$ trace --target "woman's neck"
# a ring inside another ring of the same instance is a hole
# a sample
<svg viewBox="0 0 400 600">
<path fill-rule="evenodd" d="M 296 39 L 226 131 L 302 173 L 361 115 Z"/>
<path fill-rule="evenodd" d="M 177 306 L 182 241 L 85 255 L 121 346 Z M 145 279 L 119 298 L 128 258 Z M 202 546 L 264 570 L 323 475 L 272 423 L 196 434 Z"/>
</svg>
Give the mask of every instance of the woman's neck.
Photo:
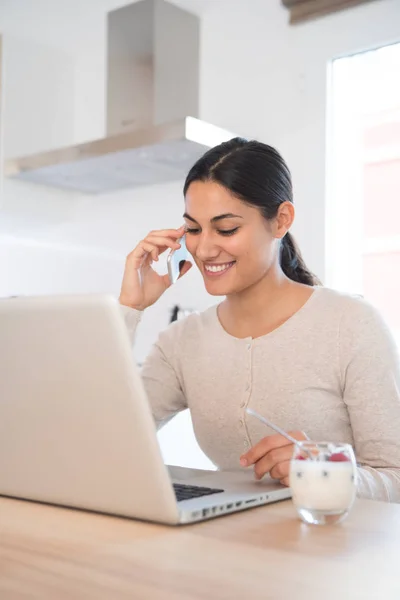
<svg viewBox="0 0 400 600">
<path fill-rule="evenodd" d="M 259 337 L 272 331 L 281 325 L 287 320 L 305 304 L 313 292 L 313 288 L 293 281 L 286 277 L 280 268 L 271 268 L 267 275 L 254 285 L 239 293 L 228 295 L 218 308 L 218 315 L 222 325 L 227 332 L 239 338 L 250 337 Z"/>
</svg>

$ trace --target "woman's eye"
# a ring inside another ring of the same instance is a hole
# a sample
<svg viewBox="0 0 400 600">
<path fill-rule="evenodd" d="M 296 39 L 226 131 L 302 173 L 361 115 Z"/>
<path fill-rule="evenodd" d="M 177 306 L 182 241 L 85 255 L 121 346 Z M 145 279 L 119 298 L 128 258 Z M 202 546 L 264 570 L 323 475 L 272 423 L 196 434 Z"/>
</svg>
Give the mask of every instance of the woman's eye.
<svg viewBox="0 0 400 600">
<path fill-rule="evenodd" d="M 238 231 L 239 227 L 236 227 L 230 230 L 217 230 L 219 235 L 228 236 L 232 235 Z M 195 235 L 200 233 L 202 231 L 198 228 L 190 228 L 188 226 L 185 230 L 185 233 L 191 235 Z"/>
<path fill-rule="evenodd" d="M 225 236 L 229 236 L 232 235 L 238 231 L 239 227 L 237 227 L 230 230 L 219 230 L 218 233 Z"/>
</svg>

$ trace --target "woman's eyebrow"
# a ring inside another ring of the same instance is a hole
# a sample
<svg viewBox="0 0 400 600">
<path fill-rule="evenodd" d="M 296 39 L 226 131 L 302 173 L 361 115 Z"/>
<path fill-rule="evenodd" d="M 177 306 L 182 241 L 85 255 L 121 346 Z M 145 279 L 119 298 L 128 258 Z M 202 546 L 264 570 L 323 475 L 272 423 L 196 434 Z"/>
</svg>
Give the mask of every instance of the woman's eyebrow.
<svg viewBox="0 0 400 600">
<path fill-rule="evenodd" d="M 213 223 L 224 219 L 237 218 L 244 218 L 239 215 L 238 215 L 231 213 L 223 213 L 225 214 L 218 215 L 209 220 Z M 197 224 L 197 221 L 187 213 L 183 213 L 183 218 L 185 218 Z"/>
</svg>

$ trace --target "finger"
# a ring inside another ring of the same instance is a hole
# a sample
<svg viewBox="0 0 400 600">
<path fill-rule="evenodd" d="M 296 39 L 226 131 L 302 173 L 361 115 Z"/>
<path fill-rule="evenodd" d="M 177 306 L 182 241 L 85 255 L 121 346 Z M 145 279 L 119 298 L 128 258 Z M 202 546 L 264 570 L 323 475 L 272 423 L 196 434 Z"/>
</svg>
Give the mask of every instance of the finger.
<svg viewBox="0 0 400 600">
<path fill-rule="evenodd" d="M 248 452 L 241 456 L 240 463 L 243 466 L 248 466 L 253 464 L 272 449 L 286 446 L 291 444 L 290 440 L 279 434 L 275 434 L 264 438 L 252 447 Z M 289 435 L 293 438 L 300 441 L 309 439 L 305 433 L 301 431 L 290 431 Z"/>
<path fill-rule="evenodd" d="M 142 260 L 148 255 L 151 254 L 153 260 L 158 260 L 158 256 L 164 252 L 169 246 L 159 246 L 150 242 L 146 239 L 140 242 L 132 252 L 128 255 L 127 260 L 137 268 L 142 264 Z"/>
<path fill-rule="evenodd" d="M 179 249 L 182 245 L 174 239 L 170 237 L 156 236 L 149 235 L 143 240 L 154 245 L 161 248 L 161 247 L 175 249 Z"/>
<path fill-rule="evenodd" d="M 159 250 L 156 246 L 148 242 L 144 241 L 140 243 L 141 248 L 148 254 L 151 255 L 152 259 L 156 261 L 158 260 L 158 256 Z"/>
<path fill-rule="evenodd" d="M 184 263 L 181 269 L 180 270 L 179 278 L 180 278 L 186 274 L 192 267 L 193 266 L 191 262 L 189 261 L 184 261 Z"/>
<path fill-rule="evenodd" d="M 293 452 L 293 444 L 292 444 L 279 448 L 273 449 L 255 463 L 254 468 L 255 476 L 259 479 L 263 477 L 266 473 L 270 473 L 272 477 L 279 479 L 287 475 L 286 471 L 281 473 L 281 464 L 291 460 Z"/>
<path fill-rule="evenodd" d="M 126 262 L 127 266 L 129 265 L 135 269 L 139 269 L 143 261 L 149 255 L 149 251 L 146 247 L 145 242 L 140 242 L 135 248 L 127 257 Z"/>
<path fill-rule="evenodd" d="M 290 487 L 289 477 L 286 477 L 282 479 L 281 478 L 280 482 L 283 486 Z"/>
<path fill-rule="evenodd" d="M 289 477 L 290 467 L 291 461 L 291 457 L 288 458 L 288 459 L 278 463 L 269 471 L 270 477 L 274 479 L 281 480 Z"/>
<path fill-rule="evenodd" d="M 292 443 L 283 436 L 279 434 L 276 435 L 268 436 L 264 438 L 259 442 L 252 447 L 248 452 L 241 456 L 240 461 L 241 466 L 248 466 L 254 464 L 269 452 L 275 448 L 277 448 L 291 444 Z"/>
<path fill-rule="evenodd" d="M 185 230 L 185 226 L 181 226 L 180 228 L 176 229 L 172 229 L 154 230 L 150 232 L 149 232 L 148 236 L 163 237 L 169 237 L 175 240 L 177 239 L 183 235 Z"/>
</svg>

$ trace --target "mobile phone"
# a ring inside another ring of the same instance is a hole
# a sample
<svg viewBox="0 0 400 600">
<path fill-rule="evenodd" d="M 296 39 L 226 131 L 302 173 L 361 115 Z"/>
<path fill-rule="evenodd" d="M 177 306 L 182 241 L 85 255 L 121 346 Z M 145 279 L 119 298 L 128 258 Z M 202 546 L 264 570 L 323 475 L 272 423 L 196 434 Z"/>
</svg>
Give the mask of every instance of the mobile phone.
<svg viewBox="0 0 400 600">
<path fill-rule="evenodd" d="M 169 278 L 172 284 L 176 283 L 180 275 L 182 269 L 186 261 L 193 263 L 191 256 L 187 249 L 185 240 L 185 236 L 184 236 L 177 241 L 181 246 L 179 249 L 173 250 L 170 252 L 167 258 L 167 263 Z"/>
</svg>

